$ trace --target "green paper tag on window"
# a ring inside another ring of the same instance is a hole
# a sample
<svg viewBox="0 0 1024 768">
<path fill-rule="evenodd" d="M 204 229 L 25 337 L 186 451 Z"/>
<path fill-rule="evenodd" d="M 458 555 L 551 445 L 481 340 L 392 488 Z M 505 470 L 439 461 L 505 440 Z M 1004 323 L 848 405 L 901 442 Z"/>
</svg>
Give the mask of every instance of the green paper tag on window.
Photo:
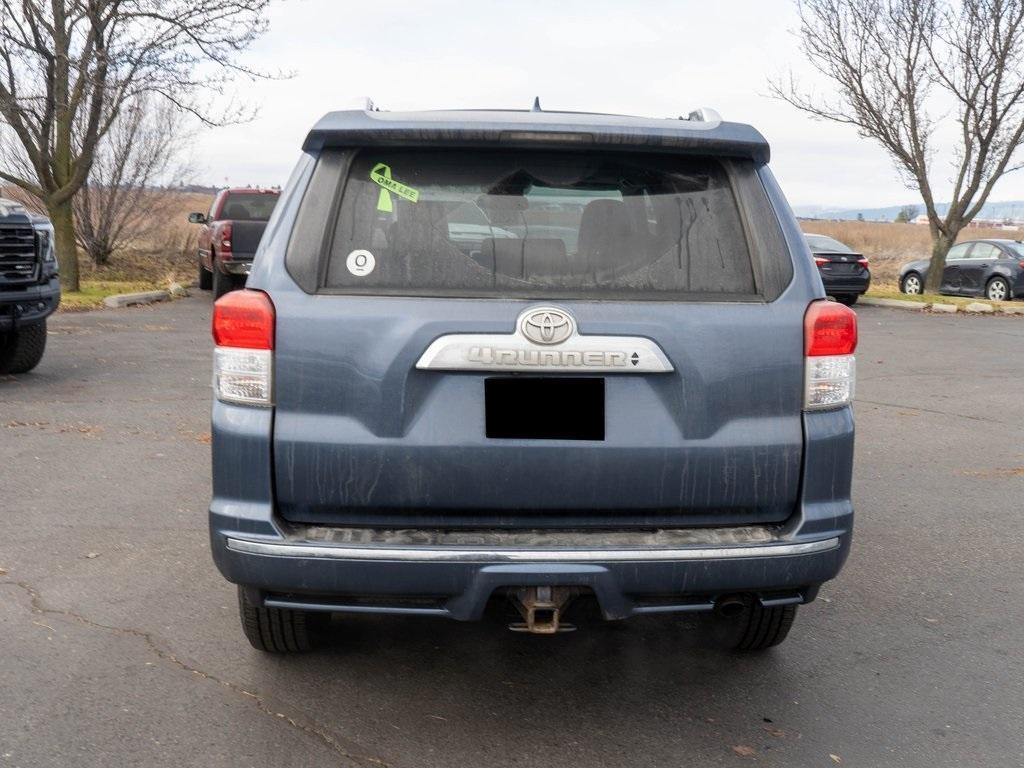
<svg viewBox="0 0 1024 768">
<path fill-rule="evenodd" d="M 393 179 L 390 167 L 383 163 L 377 163 L 370 172 L 370 179 L 381 187 L 378 199 L 377 209 L 380 211 L 389 212 L 393 211 L 393 206 L 391 198 L 392 193 L 396 194 L 405 199 L 414 203 L 418 201 L 419 192 L 412 188 Z"/>
</svg>

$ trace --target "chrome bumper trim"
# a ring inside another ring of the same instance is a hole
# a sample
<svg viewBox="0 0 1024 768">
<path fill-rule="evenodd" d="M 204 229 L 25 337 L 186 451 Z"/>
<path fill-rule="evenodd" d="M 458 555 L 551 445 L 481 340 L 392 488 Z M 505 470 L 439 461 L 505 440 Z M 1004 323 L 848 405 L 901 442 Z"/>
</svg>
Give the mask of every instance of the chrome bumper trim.
<svg viewBox="0 0 1024 768">
<path fill-rule="evenodd" d="M 499 563 L 504 562 L 615 562 L 646 561 L 676 561 L 795 556 L 829 551 L 839 546 L 839 537 L 809 542 L 744 546 L 658 549 L 494 549 L 474 548 L 381 547 L 355 547 L 245 540 L 227 537 L 227 548 L 236 552 L 281 557 L 312 558 L 365 561 L 439 562 L 450 563 L 475 562 Z"/>
<path fill-rule="evenodd" d="M 252 265 L 252 261 L 236 261 L 234 262 L 223 262 L 225 268 L 228 273 L 235 275 L 248 275 L 251 273 Z"/>
</svg>

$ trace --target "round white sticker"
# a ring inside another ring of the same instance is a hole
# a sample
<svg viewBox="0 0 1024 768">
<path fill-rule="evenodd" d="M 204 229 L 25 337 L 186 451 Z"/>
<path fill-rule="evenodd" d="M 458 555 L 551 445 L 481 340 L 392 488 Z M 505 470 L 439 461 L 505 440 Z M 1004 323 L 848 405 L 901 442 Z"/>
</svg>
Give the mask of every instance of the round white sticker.
<svg viewBox="0 0 1024 768">
<path fill-rule="evenodd" d="M 348 271 L 355 276 L 360 277 L 370 274 L 375 269 L 375 259 L 371 252 L 362 249 L 353 251 L 347 256 L 346 264 Z"/>
</svg>

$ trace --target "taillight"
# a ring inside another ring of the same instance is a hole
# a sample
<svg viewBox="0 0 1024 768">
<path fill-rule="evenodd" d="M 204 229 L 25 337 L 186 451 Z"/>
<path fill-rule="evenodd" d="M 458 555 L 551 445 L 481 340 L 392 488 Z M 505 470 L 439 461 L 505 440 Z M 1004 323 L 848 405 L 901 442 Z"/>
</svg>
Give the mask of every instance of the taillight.
<svg viewBox="0 0 1024 768">
<path fill-rule="evenodd" d="M 227 222 L 223 224 L 222 223 L 220 245 L 221 245 L 220 254 L 223 258 L 230 259 L 232 255 L 232 226 L 230 222 Z"/>
<path fill-rule="evenodd" d="M 275 315 L 274 307 L 268 295 L 260 291 L 246 289 L 227 293 L 214 304 L 212 331 L 216 346 L 214 356 L 214 388 L 217 398 L 222 401 L 254 405 L 271 406 Z"/>
<path fill-rule="evenodd" d="M 1024 269 L 1024 260 L 1022 260 L 1018 262 L 1018 266 L 1023 269 Z"/>
<path fill-rule="evenodd" d="M 869 259 L 865 257 L 861 257 L 857 259 L 857 263 L 865 268 L 869 268 Z"/>
<path fill-rule="evenodd" d="M 857 330 L 856 313 L 844 305 L 834 302 L 821 300 L 813 302 L 809 305 L 804 317 L 805 341 L 805 355 L 809 357 L 851 354 L 855 351 L 857 343 Z"/>
<path fill-rule="evenodd" d="M 821 257 L 814 257 L 814 261 L 816 266 L 820 267 L 829 264 L 829 259 Z"/>
<path fill-rule="evenodd" d="M 857 324 L 856 313 L 844 305 L 828 301 L 816 301 L 809 305 L 804 317 L 805 383 L 804 408 L 810 410 L 816 410 L 842 407 L 852 402 L 855 382 L 855 360 L 854 353 L 857 343 Z"/>
</svg>

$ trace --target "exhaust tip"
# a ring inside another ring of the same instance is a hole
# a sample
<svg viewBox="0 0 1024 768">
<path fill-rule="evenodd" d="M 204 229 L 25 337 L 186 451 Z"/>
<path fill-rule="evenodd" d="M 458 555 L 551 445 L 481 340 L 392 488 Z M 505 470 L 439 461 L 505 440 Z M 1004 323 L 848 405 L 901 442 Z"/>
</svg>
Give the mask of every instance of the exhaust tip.
<svg viewBox="0 0 1024 768">
<path fill-rule="evenodd" d="M 717 614 L 725 618 L 734 618 L 739 616 L 745 612 L 749 605 L 749 599 L 746 595 L 738 594 L 722 596 L 715 601 L 714 609 Z"/>
</svg>

